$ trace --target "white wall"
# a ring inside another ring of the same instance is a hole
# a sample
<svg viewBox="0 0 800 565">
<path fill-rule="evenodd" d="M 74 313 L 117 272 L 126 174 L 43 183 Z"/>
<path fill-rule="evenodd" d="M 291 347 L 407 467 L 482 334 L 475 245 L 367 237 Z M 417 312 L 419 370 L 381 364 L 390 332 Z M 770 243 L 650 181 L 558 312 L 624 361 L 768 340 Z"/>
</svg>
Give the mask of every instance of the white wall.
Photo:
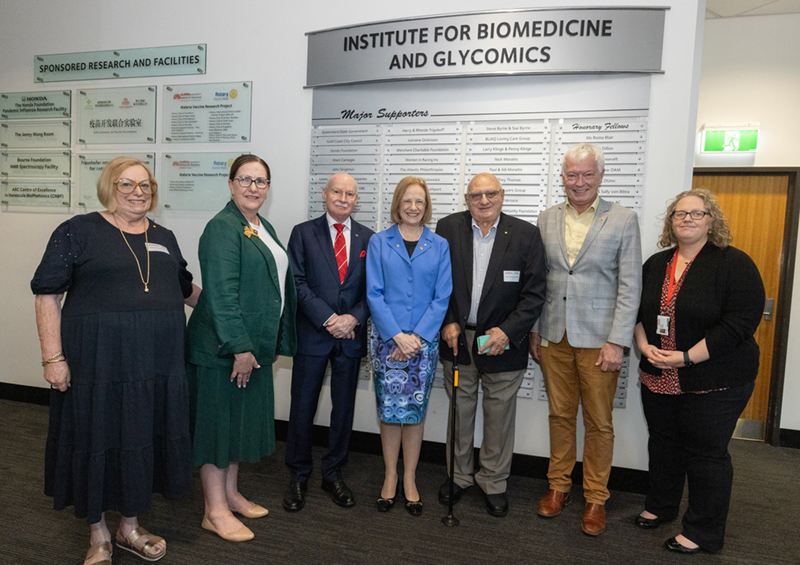
<svg viewBox="0 0 800 565">
<path fill-rule="evenodd" d="M 697 124 L 697 130 L 705 123 L 728 123 L 759 122 L 761 126 L 759 150 L 755 156 L 696 155 L 695 166 L 717 166 L 800 167 L 797 133 L 800 129 L 800 106 L 797 101 L 800 90 L 800 36 L 796 33 L 800 23 L 800 14 L 707 20 L 705 30 Z M 800 273 L 795 272 L 781 421 L 781 428 L 800 430 L 800 412 L 796 408 L 800 401 L 800 350 L 796 345 L 800 340 Z M 798 253 L 794 248 L 789 253 Z"/>
<path fill-rule="evenodd" d="M 308 174 L 312 92 L 301 89 L 305 79 L 306 32 L 350 24 L 421 15 L 521 7 L 552 6 L 555 0 L 509 0 L 504 6 L 487 0 L 440 0 L 433 9 L 427 0 L 388 3 L 354 0 L 335 2 L 304 0 L 289 2 L 234 0 L 221 4 L 209 1 L 149 0 L 124 4 L 98 0 L 49 1 L 31 0 L 24 2 L 4 2 L 0 30 L 0 91 L 48 90 L 66 88 L 252 80 L 254 84 L 252 144 L 222 146 L 222 150 L 247 150 L 264 157 L 272 167 L 274 185 L 264 212 L 285 242 L 293 225 L 305 219 Z M 663 64 L 664 73 L 652 77 L 643 236 L 645 257 L 654 252 L 658 229 L 655 216 L 663 210 L 663 201 L 689 185 L 691 174 L 700 46 L 704 0 L 606 0 L 602 1 L 570 0 L 572 6 L 672 6 L 666 13 Z M 33 213 L 1 211 L 0 220 L 0 277 L 5 291 L 0 303 L 0 382 L 43 387 L 39 363 L 40 357 L 29 284 L 51 231 L 69 216 L 68 212 Z M 200 77 L 172 77 L 41 85 L 33 84 L 34 55 L 183 44 L 208 43 L 207 75 Z M 627 409 L 616 412 L 615 466 L 646 469 L 646 430 L 636 387 L 632 387 Z M 548 456 L 547 404 L 533 400 L 519 401 L 516 452 Z M 160 219 L 174 231 L 193 272 L 198 273 L 196 243 L 210 214 L 164 213 Z M 431 399 L 425 439 L 444 442 L 447 410 L 446 396 L 439 388 Z M 372 389 L 363 382 L 359 391 L 355 430 L 378 432 Z M 281 358 L 276 371 L 276 418 L 288 419 L 291 360 Z M 328 397 L 324 398 L 318 423 L 327 424 Z"/>
</svg>

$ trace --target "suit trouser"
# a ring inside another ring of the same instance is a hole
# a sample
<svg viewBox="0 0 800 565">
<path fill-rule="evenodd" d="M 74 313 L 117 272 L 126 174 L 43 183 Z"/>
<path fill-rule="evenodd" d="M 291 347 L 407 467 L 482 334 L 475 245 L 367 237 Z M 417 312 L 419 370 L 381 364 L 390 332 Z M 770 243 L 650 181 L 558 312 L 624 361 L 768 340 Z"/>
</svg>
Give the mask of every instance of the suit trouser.
<svg viewBox="0 0 800 565">
<path fill-rule="evenodd" d="M 733 470 L 728 446 L 738 419 L 753 392 L 754 382 L 722 390 L 700 394 L 686 393 L 678 395 L 655 394 L 642 384 L 641 389 L 642 403 L 649 430 L 649 479 L 650 487 L 645 504 L 645 509 L 662 519 L 669 520 L 677 517 L 686 479 L 688 478 L 689 506 L 683 518 L 683 535 L 708 551 L 719 551 L 723 546 L 733 480 Z"/>
<path fill-rule="evenodd" d="M 603 372 L 596 364 L 600 348 L 575 348 L 570 345 L 566 333 L 559 343 L 550 342 L 547 347 L 541 347 L 541 365 L 549 403 L 550 459 L 548 473 L 549 487 L 567 493 L 572 487 L 571 475 L 577 458 L 576 435 L 578 406 L 582 404 L 585 431 L 583 461 L 583 488 L 586 502 L 603 504 L 610 496 L 607 486 L 613 459 L 614 434 L 612 418 L 613 404 L 619 371 Z"/>
<path fill-rule="evenodd" d="M 504 493 L 511 466 L 515 438 L 516 396 L 521 384 L 525 370 L 493 373 L 484 373 L 478 370 L 472 358 L 472 348 L 475 337 L 475 331 L 465 330 L 466 344 L 470 355 L 471 365 L 459 366 L 459 384 L 456 399 L 456 420 L 454 482 L 463 488 L 470 486 L 475 482 L 487 494 Z M 480 454 L 480 471 L 474 473 L 474 432 L 479 380 L 483 391 L 484 428 Z M 445 387 L 449 397 L 453 394 L 453 363 L 443 360 Z M 451 425 L 448 417 L 447 444 L 447 463 L 449 472 Z"/>
<path fill-rule="evenodd" d="M 294 357 L 291 390 L 291 404 L 285 461 L 290 470 L 294 482 L 306 482 L 312 471 L 312 431 L 326 368 L 329 359 L 331 363 L 330 391 L 332 407 L 330 421 L 328 450 L 322 458 L 322 475 L 325 480 L 334 481 L 341 478 L 341 470 L 346 462 L 354 414 L 356 391 L 361 358 L 346 357 L 337 343 L 329 355 L 319 356 L 298 354 Z"/>
</svg>

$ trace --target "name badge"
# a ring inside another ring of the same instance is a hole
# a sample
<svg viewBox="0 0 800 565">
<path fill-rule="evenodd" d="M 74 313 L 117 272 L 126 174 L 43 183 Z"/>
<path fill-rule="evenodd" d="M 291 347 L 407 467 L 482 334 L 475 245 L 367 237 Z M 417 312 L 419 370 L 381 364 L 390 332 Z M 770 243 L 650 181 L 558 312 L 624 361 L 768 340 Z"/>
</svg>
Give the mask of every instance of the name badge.
<svg viewBox="0 0 800 565">
<path fill-rule="evenodd" d="M 670 320 L 669 316 L 665 316 L 659 315 L 657 318 L 657 328 L 656 333 L 660 335 L 668 335 L 669 331 L 669 326 Z"/>
<path fill-rule="evenodd" d="M 520 271 L 504 271 L 504 282 L 520 282 Z"/>
<path fill-rule="evenodd" d="M 156 243 L 150 243 L 148 242 L 147 246 L 149 251 L 154 252 L 160 252 L 164 253 L 169 254 L 169 253 L 168 249 L 164 246 Z"/>
</svg>

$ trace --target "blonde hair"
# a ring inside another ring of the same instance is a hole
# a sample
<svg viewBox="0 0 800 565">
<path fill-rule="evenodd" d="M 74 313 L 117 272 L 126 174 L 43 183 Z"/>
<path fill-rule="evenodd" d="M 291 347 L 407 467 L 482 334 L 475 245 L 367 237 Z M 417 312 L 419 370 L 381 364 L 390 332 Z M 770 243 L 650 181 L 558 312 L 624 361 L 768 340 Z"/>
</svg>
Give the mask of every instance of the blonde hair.
<svg viewBox="0 0 800 565">
<path fill-rule="evenodd" d="M 391 220 L 397 224 L 402 224 L 402 219 L 399 213 L 400 204 L 405 192 L 410 186 L 417 185 L 421 187 L 425 194 L 425 210 L 420 224 L 427 224 L 430 220 L 432 216 L 432 206 L 431 199 L 428 187 L 425 181 L 421 178 L 409 176 L 402 179 L 397 185 L 395 189 L 390 209 L 391 215 Z"/>
<path fill-rule="evenodd" d="M 108 212 L 113 213 L 116 211 L 117 203 L 115 196 L 116 187 L 114 182 L 118 181 L 123 171 L 130 167 L 137 166 L 144 168 L 153 187 L 153 191 L 151 195 L 151 202 L 148 211 L 152 211 L 157 207 L 158 201 L 157 184 L 149 168 L 141 161 L 134 158 L 122 156 L 112 159 L 103 169 L 97 181 L 97 198 L 101 202 Z"/>
<path fill-rule="evenodd" d="M 658 247 L 665 248 L 678 245 L 672 227 L 672 216 L 679 202 L 686 197 L 696 197 L 702 200 L 705 208 L 711 219 L 711 223 L 707 240 L 719 248 L 724 248 L 731 244 L 732 238 L 728 223 L 719 205 L 717 198 L 709 191 L 703 188 L 696 188 L 679 193 L 669 204 L 664 217 L 664 227 L 658 243 Z"/>
</svg>

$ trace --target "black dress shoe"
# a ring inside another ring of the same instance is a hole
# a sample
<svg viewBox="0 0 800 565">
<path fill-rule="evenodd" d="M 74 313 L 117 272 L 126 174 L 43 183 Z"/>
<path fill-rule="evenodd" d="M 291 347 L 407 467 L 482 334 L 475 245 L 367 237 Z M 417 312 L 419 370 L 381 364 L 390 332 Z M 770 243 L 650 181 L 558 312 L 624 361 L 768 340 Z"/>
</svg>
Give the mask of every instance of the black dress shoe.
<svg viewBox="0 0 800 565">
<path fill-rule="evenodd" d="M 450 484 L 447 480 L 440 488 L 438 492 L 438 500 L 441 504 L 448 505 L 450 500 Z M 455 483 L 453 485 L 453 505 L 459 502 L 463 493 L 471 487 L 464 488 Z"/>
<path fill-rule="evenodd" d="M 390 498 L 386 498 L 380 497 L 377 501 L 377 508 L 379 512 L 388 512 L 394 505 L 399 492 L 399 488 L 400 482 L 399 477 L 398 479 L 394 495 Z"/>
<path fill-rule="evenodd" d="M 638 514 L 635 518 L 635 525 L 639 527 L 639 528 L 652 530 L 658 527 L 662 521 L 658 517 L 654 518 L 646 518 Z"/>
<path fill-rule="evenodd" d="M 301 482 L 291 481 L 288 489 L 283 498 L 283 506 L 286 511 L 293 512 L 299 511 L 304 507 L 307 490 L 307 482 Z"/>
<path fill-rule="evenodd" d="M 508 502 L 505 493 L 500 493 L 496 494 L 485 494 L 487 511 L 491 515 L 497 517 L 505 517 L 508 513 Z"/>
<path fill-rule="evenodd" d="M 409 514 L 415 517 L 421 516 L 423 508 L 423 504 L 421 500 L 415 501 L 408 501 L 408 499 L 405 503 L 405 507 Z"/>
<path fill-rule="evenodd" d="M 339 479 L 333 482 L 322 479 L 322 489 L 330 495 L 332 500 L 338 505 L 347 508 L 355 506 L 355 499 L 353 493 L 343 480 Z"/>
<path fill-rule="evenodd" d="M 667 550 L 678 553 L 685 554 L 694 554 L 699 553 L 702 549 L 701 547 L 691 548 L 684 546 L 677 541 L 676 537 L 672 537 L 664 542 L 664 546 Z"/>
</svg>

